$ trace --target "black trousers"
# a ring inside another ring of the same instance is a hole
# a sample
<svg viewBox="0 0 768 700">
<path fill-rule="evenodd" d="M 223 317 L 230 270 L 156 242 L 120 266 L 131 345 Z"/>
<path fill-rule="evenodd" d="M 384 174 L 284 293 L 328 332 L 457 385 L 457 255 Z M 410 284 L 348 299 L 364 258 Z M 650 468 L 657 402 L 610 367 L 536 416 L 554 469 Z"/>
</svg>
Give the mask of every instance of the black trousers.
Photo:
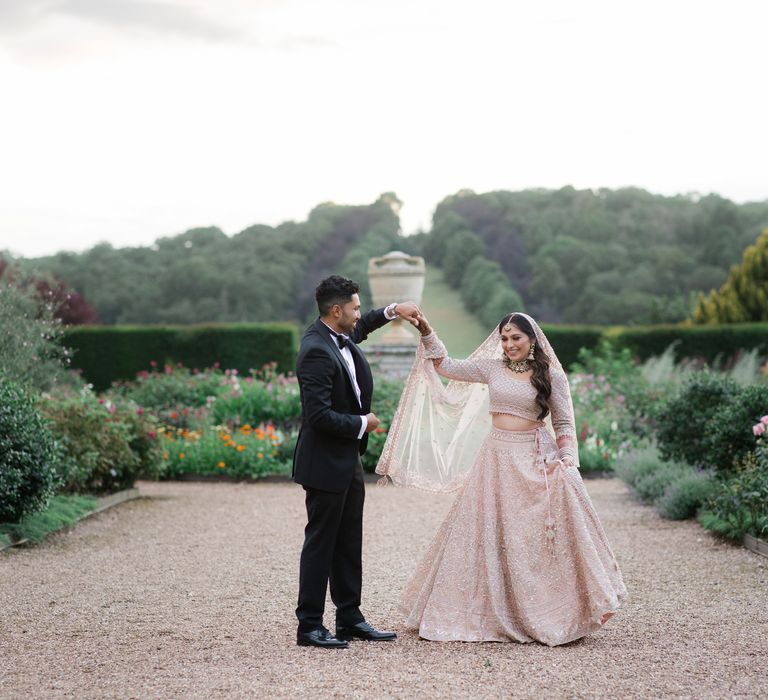
<svg viewBox="0 0 768 700">
<path fill-rule="evenodd" d="M 362 582 L 362 528 L 365 493 L 361 464 L 358 462 L 353 479 L 346 491 L 339 493 L 334 493 L 306 487 L 306 506 L 308 519 L 300 561 L 298 605 L 296 611 L 300 631 L 308 631 L 323 625 L 323 616 L 327 589 L 330 582 L 331 598 L 336 608 L 336 625 L 353 625 L 365 619 L 360 611 Z"/>
</svg>

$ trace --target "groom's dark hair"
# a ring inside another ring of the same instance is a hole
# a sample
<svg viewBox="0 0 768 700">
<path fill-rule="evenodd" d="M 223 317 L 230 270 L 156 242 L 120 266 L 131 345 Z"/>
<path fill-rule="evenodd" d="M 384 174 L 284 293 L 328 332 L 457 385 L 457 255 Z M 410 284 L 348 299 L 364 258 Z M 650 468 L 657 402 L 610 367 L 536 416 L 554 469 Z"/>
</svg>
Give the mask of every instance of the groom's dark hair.
<svg viewBox="0 0 768 700">
<path fill-rule="evenodd" d="M 315 295 L 320 315 L 325 316 L 329 313 L 331 308 L 336 304 L 342 305 L 351 301 L 353 295 L 359 293 L 359 285 L 355 282 L 349 279 L 337 275 L 333 275 L 320 282 L 315 291 Z"/>
</svg>

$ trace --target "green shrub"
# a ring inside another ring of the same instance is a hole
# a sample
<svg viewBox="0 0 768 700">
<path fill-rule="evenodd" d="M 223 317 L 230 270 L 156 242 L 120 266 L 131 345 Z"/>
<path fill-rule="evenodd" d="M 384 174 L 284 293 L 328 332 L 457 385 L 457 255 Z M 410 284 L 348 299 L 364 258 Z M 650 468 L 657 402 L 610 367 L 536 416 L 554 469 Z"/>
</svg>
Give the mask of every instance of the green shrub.
<svg viewBox="0 0 768 700">
<path fill-rule="evenodd" d="M 216 395 L 227 382 L 228 375 L 216 368 L 194 371 L 184 367 L 166 365 L 161 372 L 155 367 L 150 371 L 139 372 L 133 381 L 116 382 L 112 394 L 134 401 L 138 405 L 148 409 L 156 410 L 172 409 L 180 406 L 189 407 L 198 407 L 205 406 L 209 398 Z"/>
<path fill-rule="evenodd" d="M 763 450 L 764 442 L 760 440 L 756 451 L 741 460 L 732 474 L 718 483 L 699 518 L 704 527 L 729 540 L 740 541 L 746 533 L 764 539 L 768 536 L 768 467 Z"/>
<path fill-rule="evenodd" d="M 634 489 L 641 500 L 645 503 L 656 503 L 665 493 L 672 484 L 680 480 L 684 475 L 692 473 L 692 468 L 684 463 L 660 461 L 656 469 L 637 476 L 634 485 Z"/>
<path fill-rule="evenodd" d="M 143 410 L 131 403 L 119 405 L 87 395 L 64 398 L 48 398 L 41 402 L 40 409 L 51 422 L 51 429 L 59 438 L 64 449 L 63 470 L 63 491 L 74 493 L 108 493 L 132 487 L 139 476 L 153 477 L 158 475 L 161 465 L 161 453 L 155 433 L 156 428 L 151 418 L 143 414 Z"/>
<path fill-rule="evenodd" d="M 719 406 L 712 418 L 704 443 L 707 452 L 704 464 L 717 470 L 727 472 L 733 469 L 736 462 L 743 461 L 755 448 L 755 438 L 751 431 L 751 426 L 759 421 L 762 416 L 768 413 L 768 385 L 753 385 L 739 388 L 737 392 Z"/>
<path fill-rule="evenodd" d="M 730 403 L 739 392 L 739 386 L 728 378 L 706 371 L 701 371 L 693 374 L 674 395 L 664 402 L 658 412 L 657 435 L 661 456 L 666 459 L 679 459 L 695 465 L 705 466 L 711 465 L 710 453 L 712 445 L 707 438 L 713 426 L 713 418 L 721 408 Z"/>
<path fill-rule="evenodd" d="M 631 487 L 642 502 L 652 504 L 663 518 L 679 520 L 695 516 L 711 495 L 715 487 L 716 483 L 711 473 L 698 470 L 683 462 L 668 462 L 661 459 L 657 448 L 652 446 L 631 451 L 617 460 L 615 470 L 618 476 Z"/>
<path fill-rule="evenodd" d="M 65 368 L 69 361 L 69 352 L 61 344 L 61 326 L 54 316 L 54 310 L 51 304 L 41 303 L 31 291 L 3 283 L 0 287 L 0 373 L 16 382 L 36 389 L 47 390 L 66 377 Z"/>
<path fill-rule="evenodd" d="M 271 422 L 289 432 L 298 427 L 300 421 L 301 409 L 299 386 L 295 379 L 276 374 L 273 369 L 257 373 L 244 379 L 231 381 L 227 393 L 222 393 L 212 404 L 211 410 L 215 424 L 231 424 L 235 426 L 246 424 L 254 425 Z"/>
<path fill-rule="evenodd" d="M 58 445 L 40 414 L 36 409 L 30 396 L 19 386 L 0 376 L 0 522 L 13 523 L 46 507 L 60 481 Z"/>
<path fill-rule="evenodd" d="M 194 368 L 221 366 L 236 369 L 242 374 L 247 374 L 251 368 L 258 368 L 275 361 L 280 372 L 288 372 L 294 370 L 297 339 L 296 327 L 286 323 L 244 324 L 185 326 L 136 326 L 80 327 L 68 329 L 65 335 L 66 341 L 74 350 L 73 366 L 82 370 L 84 377 L 99 390 L 107 389 L 114 380 L 129 380 L 154 362 L 159 366 L 180 364 Z"/>
<path fill-rule="evenodd" d="M 586 446 L 579 446 L 579 468 L 582 473 L 591 473 L 596 474 L 613 471 L 614 461 L 608 453 L 598 448 L 594 449 Z"/>
<path fill-rule="evenodd" d="M 681 473 L 677 479 L 668 484 L 661 496 L 653 503 L 662 517 L 674 520 L 681 520 L 695 517 L 697 513 L 710 498 L 717 484 L 709 472 L 691 470 Z"/>
</svg>

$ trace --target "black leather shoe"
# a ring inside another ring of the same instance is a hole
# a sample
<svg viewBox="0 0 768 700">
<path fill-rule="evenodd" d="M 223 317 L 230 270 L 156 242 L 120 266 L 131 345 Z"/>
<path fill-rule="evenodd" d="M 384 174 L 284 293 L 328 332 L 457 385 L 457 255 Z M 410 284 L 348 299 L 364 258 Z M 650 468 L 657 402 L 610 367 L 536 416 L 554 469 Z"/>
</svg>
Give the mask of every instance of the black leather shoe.
<svg viewBox="0 0 768 700">
<path fill-rule="evenodd" d="M 343 640 L 359 639 L 370 641 L 390 641 L 396 639 L 396 633 L 388 631 L 378 631 L 367 622 L 363 621 L 351 626 L 344 626 L 346 627 L 337 626 L 336 631 L 336 638 Z"/>
<path fill-rule="evenodd" d="M 300 646 L 312 646 L 326 648 L 348 648 L 348 642 L 332 636 L 329 630 L 322 627 L 305 632 L 297 631 L 297 644 Z"/>
</svg>

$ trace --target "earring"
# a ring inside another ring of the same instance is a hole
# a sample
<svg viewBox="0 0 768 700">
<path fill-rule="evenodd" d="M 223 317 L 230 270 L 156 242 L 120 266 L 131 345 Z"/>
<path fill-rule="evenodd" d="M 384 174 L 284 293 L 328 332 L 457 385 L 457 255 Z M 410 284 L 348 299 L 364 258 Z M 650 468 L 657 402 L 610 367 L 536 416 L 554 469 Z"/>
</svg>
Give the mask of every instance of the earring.
<svg viewBox="0 0 768 700">
<path fill-rule="evenodd" d="M 527 358 L 528 360 L 532 360 L 534 359 L 534 355 L 535 343 L 532 343 Z"/>
</svg>

